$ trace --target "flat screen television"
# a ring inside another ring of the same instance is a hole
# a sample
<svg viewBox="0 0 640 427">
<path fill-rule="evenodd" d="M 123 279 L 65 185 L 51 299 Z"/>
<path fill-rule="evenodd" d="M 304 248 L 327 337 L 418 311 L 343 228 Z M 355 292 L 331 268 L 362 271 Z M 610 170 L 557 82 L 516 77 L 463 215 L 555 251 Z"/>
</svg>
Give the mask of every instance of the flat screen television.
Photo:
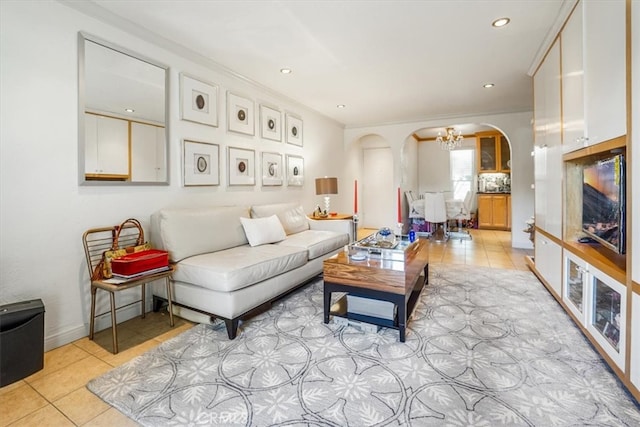
<svg viewBox="0 0 640 427">
<path fill-rule="evenodd" d="M 620 254 L 625 254 L 625 160 L 623 154 L 615 154 L 594 162 L 586 163 L 583 167 L 583 181 L 582 230 L 598 242 Z"/>
</svg>

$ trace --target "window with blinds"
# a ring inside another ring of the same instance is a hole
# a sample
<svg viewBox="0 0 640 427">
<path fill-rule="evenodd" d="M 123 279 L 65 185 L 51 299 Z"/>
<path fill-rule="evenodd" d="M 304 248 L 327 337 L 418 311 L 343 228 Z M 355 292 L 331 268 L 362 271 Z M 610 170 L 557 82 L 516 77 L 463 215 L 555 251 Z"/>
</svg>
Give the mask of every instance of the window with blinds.
<svg viewBox="0 0 640 427">
<path fill-rule="evenodd" d="M 474 149 L 460 149 L 450 151 L 450 167 L 451 179 L 453 187 L 453 198 L 463 200 L 468 190 L 471 190 L 471 186 L 473 182 L 474 172 Z"/>
</svg>

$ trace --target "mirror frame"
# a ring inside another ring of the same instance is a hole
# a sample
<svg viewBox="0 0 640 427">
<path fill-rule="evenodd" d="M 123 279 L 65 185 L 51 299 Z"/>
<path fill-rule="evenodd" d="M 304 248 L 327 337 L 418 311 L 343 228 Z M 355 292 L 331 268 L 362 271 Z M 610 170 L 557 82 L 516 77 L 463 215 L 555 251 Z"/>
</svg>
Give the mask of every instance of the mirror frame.
<svg viewBox="0 0 640 427">
<path fill-rule="evenodd" d="M 170 158 L 169 130 L 170 72 L 170 68 L 166 65 L 115 44 L 109 42 L 80 30 L 78 34 L 78 174 L 79 184 L 83 186 L 113 186 L 170 185 Z M 165 71 L 164 102 L 165 144 L 166 179 L 163 181 L 138 181 L 86 180 L 85 137 L 85 102 L 86 98 L 85 83 L 85 41 L 92 42 L 162 69 Z"/>
</svg>

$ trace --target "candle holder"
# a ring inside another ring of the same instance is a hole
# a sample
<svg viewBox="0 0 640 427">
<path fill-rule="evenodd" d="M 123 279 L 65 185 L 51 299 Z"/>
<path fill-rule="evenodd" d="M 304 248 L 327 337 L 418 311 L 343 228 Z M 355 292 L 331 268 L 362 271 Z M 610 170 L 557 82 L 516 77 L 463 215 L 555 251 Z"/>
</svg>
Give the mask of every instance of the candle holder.
<svg viewBox="0 0 640 427">
<path fill-rule="evenodd" d="M 398 236 L 400 238 L 402 236 L 403 226 L 404 224 L 402 222 L 398 222 L 397 225 L 396 232 L 396 236 Z"/>
<path fill-rule="evenodd" d="M 359 222 L 358 214 L 356 213 L 354 213 L 352 217 L 353 227 L 353 238 L 352 242 L 354 242 L 358 241 L 358 237 L 357 233 L 358 229 L 358 220 Z"/>
</svg>

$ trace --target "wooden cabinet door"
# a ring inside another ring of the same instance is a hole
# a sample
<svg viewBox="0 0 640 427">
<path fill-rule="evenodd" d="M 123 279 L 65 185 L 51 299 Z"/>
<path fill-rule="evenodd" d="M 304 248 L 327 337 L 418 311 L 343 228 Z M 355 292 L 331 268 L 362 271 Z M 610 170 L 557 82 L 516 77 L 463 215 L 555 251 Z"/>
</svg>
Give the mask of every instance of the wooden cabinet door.
<svg viewBox="0 0 640 427">
<path fill-rule="evenodd" d="M 478 195 L 478 228 L 497 229 L 510 229 L 510 221 L 509 217 L 510 205 L 510 195 L 501 194 L 493 195 L 481 194 L 483 195 Z"/>
<path fill-rule="evenodd" d="M 477 199 L 478 205 L 478 224 L 479 228 L 488 228 L 492 227 L 493 223 L 493 213 L 492 196 L 488 195 L 478 195 Z"/>
<path fill-rule="evenodd" d="M 496 195 L 491 197 L 492 207 L 492 226 L 498 228 L 508 228 L 507 199 L 507 195 Z"/>
<path fill-rule="evenodd" d="M 500 172 L 510 173 L 511 162 L 510 153 L 510 149 L 509 144 L 505 136 L 500 135 L 499 148 Z"/>
<path fill-rule="evenodd" d="M 511 195 L 507 195 L 507 226 L 510 231 L 512 227 L 511 212 Z"/>
</svg>

